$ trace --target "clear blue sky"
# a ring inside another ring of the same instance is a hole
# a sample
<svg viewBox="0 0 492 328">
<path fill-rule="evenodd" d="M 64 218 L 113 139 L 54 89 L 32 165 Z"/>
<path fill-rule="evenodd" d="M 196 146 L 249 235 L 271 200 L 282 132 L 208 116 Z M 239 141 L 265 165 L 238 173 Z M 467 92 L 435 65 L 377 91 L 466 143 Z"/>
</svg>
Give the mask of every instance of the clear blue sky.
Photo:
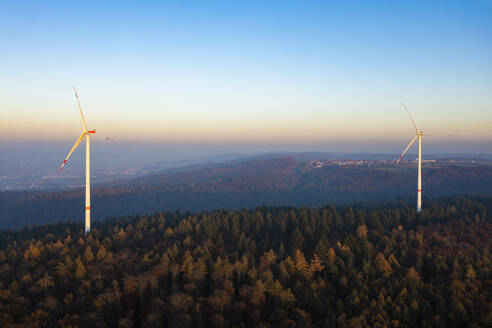
<svg viewBox="0 0 492 328">
<path fill-rule="evenodd" d="M 45 143 L 60 141 L 69 147 L 80 133 L 80 123 L 71 88 L 77 85 L 89 127 L 97 130 L 97 138 L 111 137 L 124 142 L 208 145 L 216 151 L 293 150 L 314 150 L 399 152 L 415 133 L 399 102 L 405 101 L 423 132 L 436 135 L 424 141 L 424 148 L 433 152 L 492 152 L 492 1 L 339 1 L 226 1 L 218 2 L 104 1 L 2 1 L 0 9 L 0 139 L 10 143 L 31 141 L 37 136 Z M 447 134 L 462 136 L 448 139 Z"/>
</svg>

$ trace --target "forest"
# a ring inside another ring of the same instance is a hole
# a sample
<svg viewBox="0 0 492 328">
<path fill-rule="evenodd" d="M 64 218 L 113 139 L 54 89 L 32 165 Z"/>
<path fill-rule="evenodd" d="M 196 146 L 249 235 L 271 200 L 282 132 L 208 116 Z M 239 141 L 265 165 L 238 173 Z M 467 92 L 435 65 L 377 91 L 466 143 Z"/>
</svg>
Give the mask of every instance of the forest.
<svg viewBox="0 0 492 328">
<path fill-rule="evenodd" d="M 417 215 L 413 206 L 389 205 L 370 206 L 272 207 L 266 206 L 241 210 L 219 210 L 193 213 L 159 212 L 147 215 L 120 217 L 95 223 L 91 232 L 85 237 L 81 222 L 60 222 L 47 225 L 0 231 L 0 327 L 389 327 L 483 327 L 492 325 L 492 196 L 458 197 L 427 201 L 423 212 Z"/>
<path fill-rule="evenodd" d="M 263 205 L 276 206 L 291 205 L 317 207 L 326 204 L 351 204 L 357 202 L 376 202 L 395 199 L 408 199 L 416 194 L 416 167 L 397 167 L 393 166 L 378 168 L 340 167 L 312 168 L 291 158 L 282 158 L 263 160 L 256 160 L 227 166 L 180 172 L 151 175 L 135 179 L 116 181 L 110 184 L 100 185 L 92 189 L 92 216 L 101 219 L 109 217 L 150 213 L 161 211 L 211 211 L 218 208 L 233 210 L 252 208 Z M 73 220 L 83 219 L 84 189 L 48 192 L 21 191 L 17 192 L 0 192 L 0 228 L 19 228 L 27 225 L 51 223 L 69 218 Z M 431 198 L 471 193 L 488 195 L 492 194 L 492 166 L 486 165 L 471 167 L 452 165 L 434 167 L 424 167 L 423 182 L 423 196 Z"/>
</svg>

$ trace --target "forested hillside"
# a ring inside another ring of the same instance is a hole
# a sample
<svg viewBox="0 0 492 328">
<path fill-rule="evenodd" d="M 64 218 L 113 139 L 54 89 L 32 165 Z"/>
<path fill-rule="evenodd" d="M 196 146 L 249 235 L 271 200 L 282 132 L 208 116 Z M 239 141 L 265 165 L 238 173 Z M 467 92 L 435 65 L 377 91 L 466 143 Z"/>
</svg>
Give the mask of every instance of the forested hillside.
<svg viewBox="0 0 492 328">
<path fill-rule="evenodd" d="M 291 158 L 275 158 L 240 163 L 227 166 L 155 175 L 132 180 L 121 181 L 92 189 L 92 217 L 100 220 L 110 216 L 132 215 L 166 210 L 195 211 L 213 210 L 218 208 L 229 209 L 251 208 L 263 205 L 281 206 L 285 205 L 308 206 L 319 206 L 323 204 L 350 204 L 356 202 L 369 202 L 402 198 L 416 198 L 416 167 L 409 165 L 376 167 L 338 166 L 314 168 Z M 39 193 L 29 192 L 8 192 L 0 193 L 0 227 L 21 227 L 25 225 L 50 223 L 68 219 L 78 220 L 83 218 L 84 190 L 63 191 Z M 492 166 L 487 165 L 466 167 L 458 165 L 430 166 L 425 165 L 423 171 L 423 197 L 435 197 L 462 194 L 492 194 Z"/>
<path fill-rule="evenodd" d="M 422 214 L 417 217 L 413 207 L 344 207 L 326 206 L 320 208 L 262 207 L 253 210 L 204 212 L 195 214 L 161 213 L 145 216 L 119 218 L 97 224 L 85 239 L 81 223 L 60 223 L 14 231 L 0 231 L 0 327 L 7 327 L 361 327 L 483 327 L 492 325 L 492 197 L 456 198 L 428 202 Z"/>
</svg>

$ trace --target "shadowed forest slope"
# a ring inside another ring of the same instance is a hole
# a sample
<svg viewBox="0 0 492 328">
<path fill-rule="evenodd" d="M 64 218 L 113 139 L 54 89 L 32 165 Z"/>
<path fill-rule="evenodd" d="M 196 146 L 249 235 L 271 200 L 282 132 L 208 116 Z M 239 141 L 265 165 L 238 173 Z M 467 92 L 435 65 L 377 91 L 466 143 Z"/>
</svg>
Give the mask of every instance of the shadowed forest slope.
<svg viewBox="0 0 492 328">
<path fill-rule="evenodd" d="M 337 166 L 314 168 L 290 158 L 273 158 L 275 159 L 258 160 L 220 167 L 153 175 L 132 180 L 118 181 L 92 190 L 92 218 L 103 219 L 109 216 L 131 215 L 166 210 L 192 211 L 251 208 L 262 205 L 285 206 L 283 205 L 308 206 L 317 206 L 328 203 L 338 204 L 414 198 L 416 193 L 416 168 L 411 166 L 358 167 L 354 166 L 342 167 Z M 30 192 L 8 192 L 0 193 L 0 227 L 20 227 L 25 225 L 83 219 L 84 190 L 70 190 L 66 191 L 36 193 Z M 462 194 L 492 194 L 492 166 L 467 167 L 447 165 L 435 167 L 424 167 L 423 178 L 424 197 L 435 197 Z"/>
</svg>

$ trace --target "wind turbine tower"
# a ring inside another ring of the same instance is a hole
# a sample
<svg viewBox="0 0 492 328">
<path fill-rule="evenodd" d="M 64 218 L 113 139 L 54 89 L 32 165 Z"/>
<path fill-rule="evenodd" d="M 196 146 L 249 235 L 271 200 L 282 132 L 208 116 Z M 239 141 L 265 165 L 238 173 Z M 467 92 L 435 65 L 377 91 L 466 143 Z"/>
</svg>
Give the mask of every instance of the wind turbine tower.
<svg viewBox="0 0 492 328">
<path fill-rule="evenodd" d="M 422 140 L 423 132 L 418 129 L 413 118 L 404 103 L 402 103 L 403 106 L 410 118 L 417 133 L 417 134 L 411 141 L 404 150 L 396 162 L 398 165 L 402 158 L 415 141 L 417 138 L 418 140 L 418 171 L 417 194 L 417 213 L 420 213 L 422 208 L 421 196 L 422 192 L 421 187 L 422 189 L 421 182 L 421 173 L 422 151 Z"/>
<path fill-rule="evenodd" d="M 76 89 L 74 87 L 74 91 L 78 107 L 80 112 L 82 124 L 82 133 L 70 151 L 68 155 L 61 165 L 59 169 L 62 170 L 68 160 L 73 152 L 78 146 L 85 137 L 86 139 L 86 173 L 85 196 L 85 235 L 89 232 L 91 227 L 90 222 L 90 212 L 91 208 L 90 201 L 90 135 L 97 132 L 94 130 L 87 130 L 85 121 Z"/>
</svg>

